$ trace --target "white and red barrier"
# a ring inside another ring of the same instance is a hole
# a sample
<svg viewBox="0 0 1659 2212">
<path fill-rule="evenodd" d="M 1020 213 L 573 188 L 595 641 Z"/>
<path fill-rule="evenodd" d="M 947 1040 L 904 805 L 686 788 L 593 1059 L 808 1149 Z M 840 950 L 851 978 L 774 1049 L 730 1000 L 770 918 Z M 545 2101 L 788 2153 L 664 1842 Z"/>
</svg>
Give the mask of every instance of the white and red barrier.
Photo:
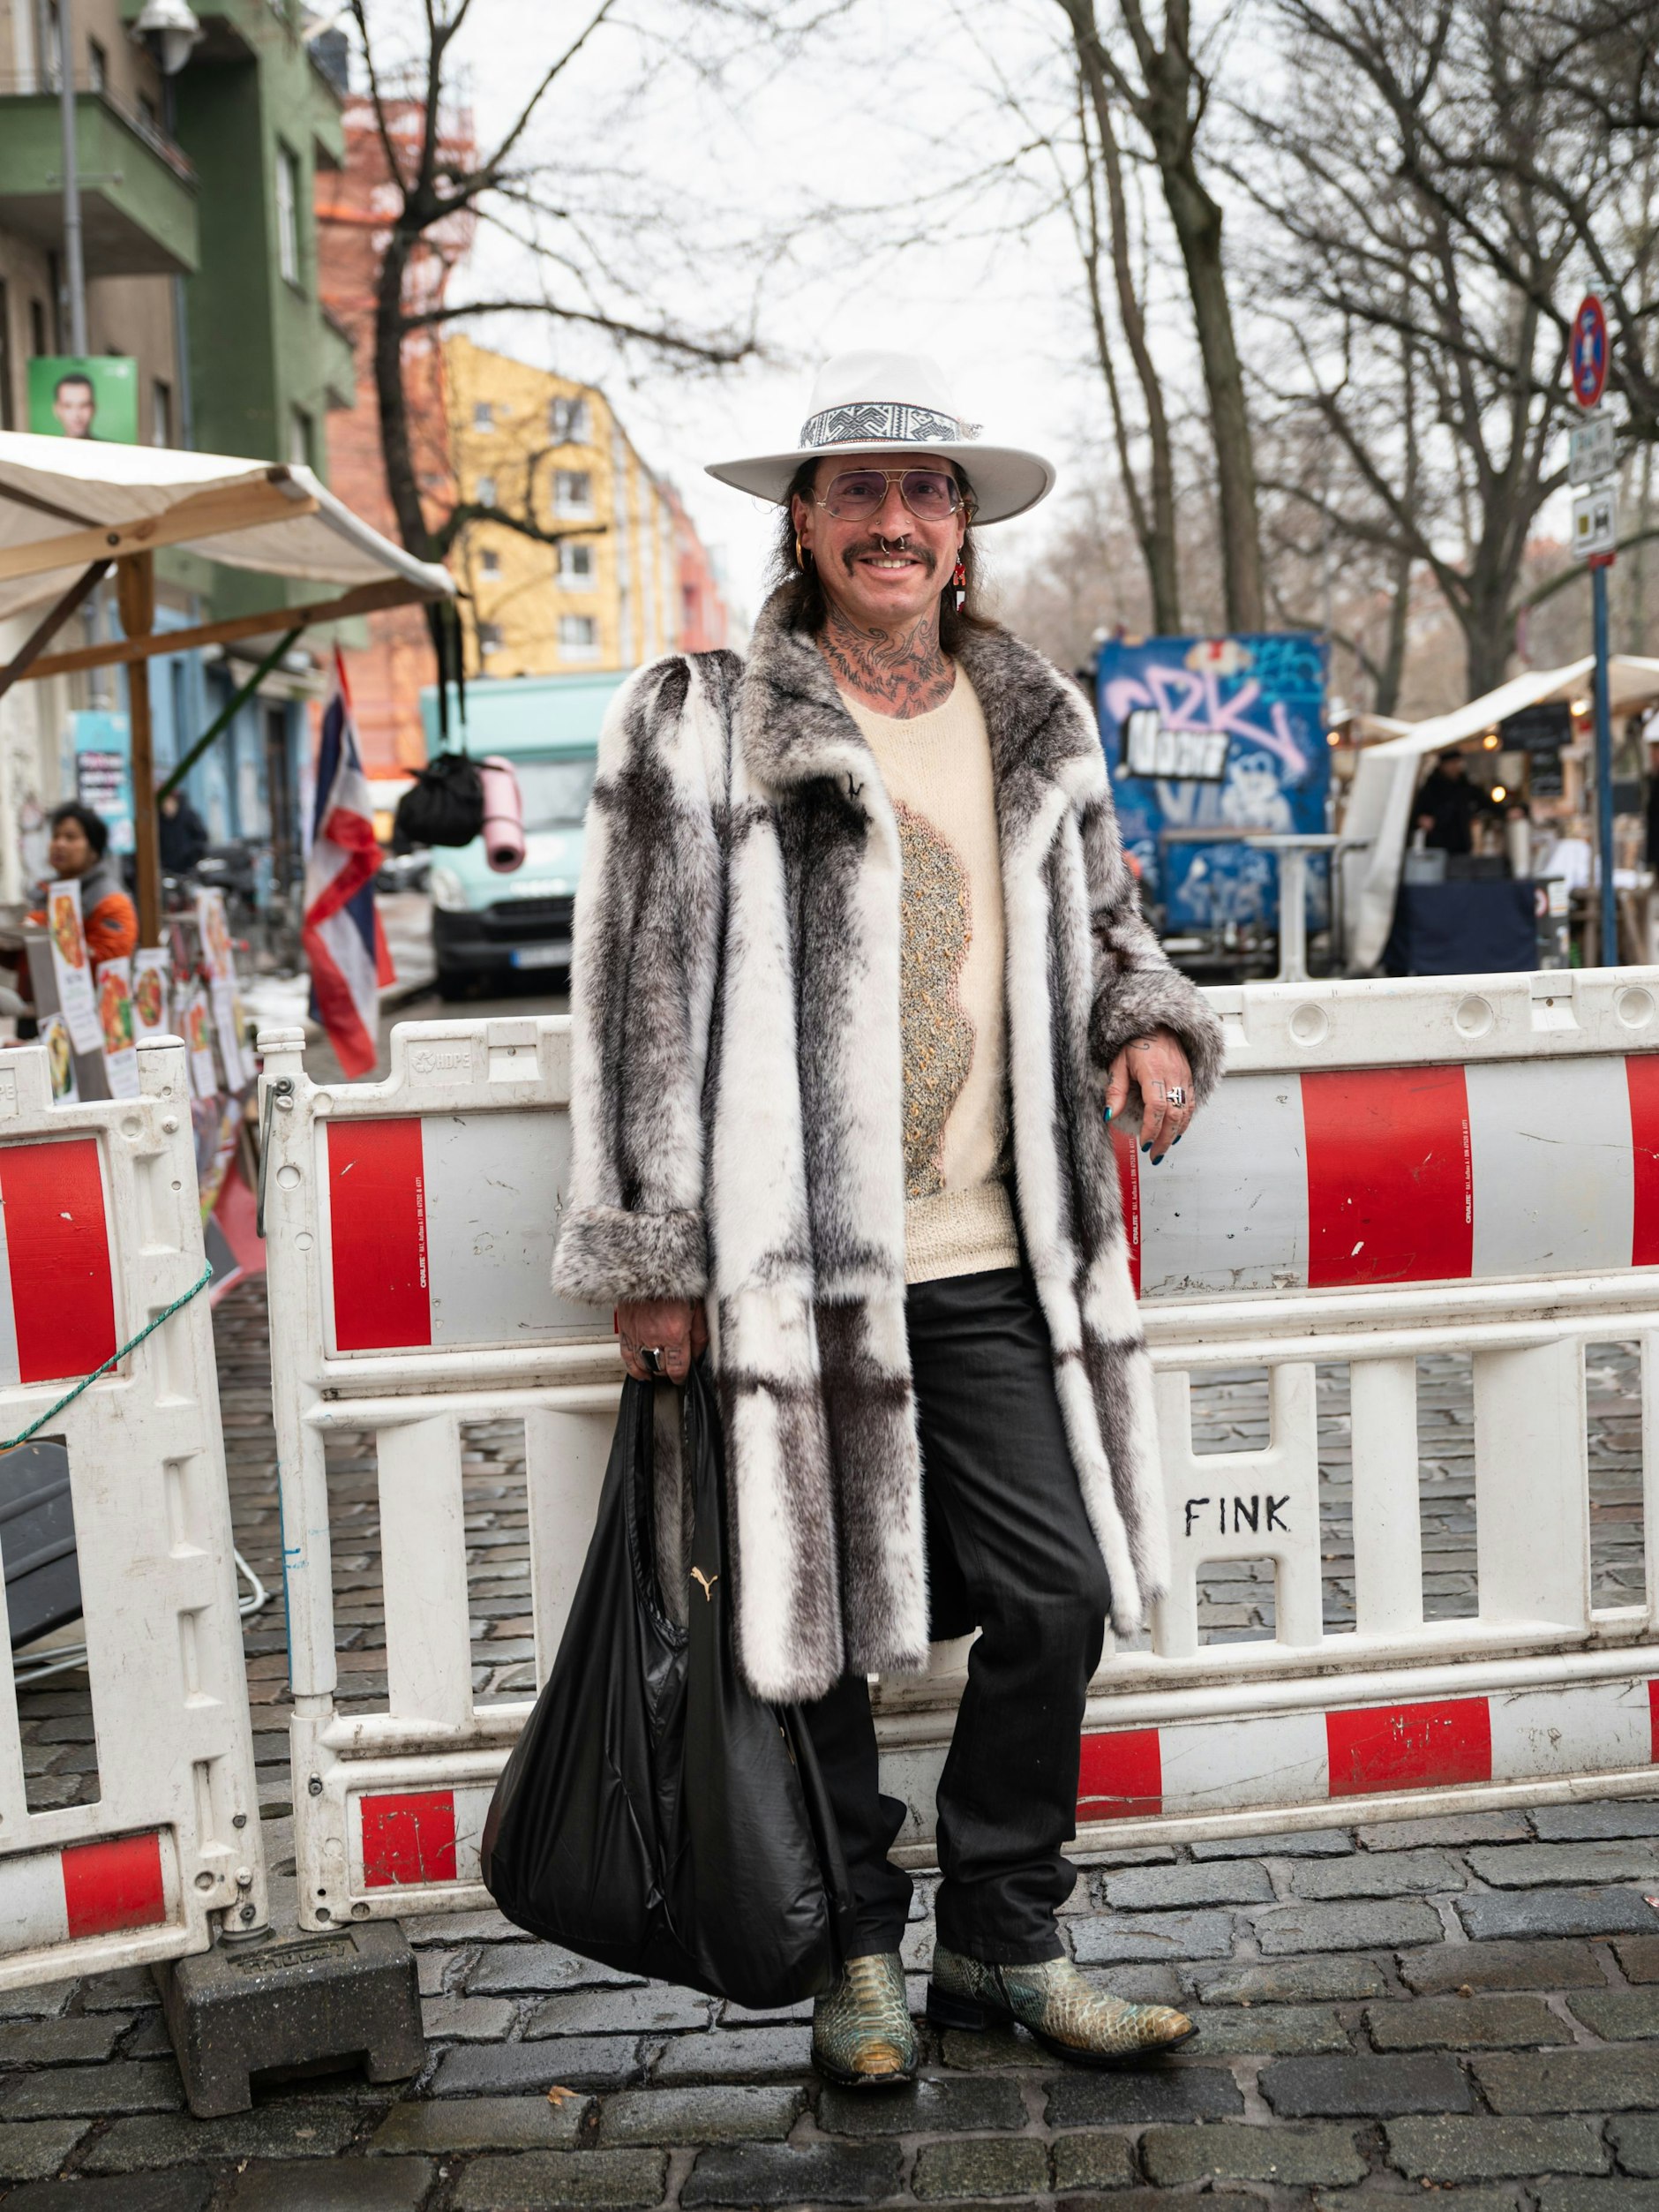
<svg viewBox="0 0 1659 2212">
<path fill-rule="evenodd" d="M 1550 976 L 1251 987 L 1211 993 L 1228 1037 L 1228 1078 L 1179 1149 L 1156 1168 L 1120 1139 L 1118 1161 L 1154 1373 L 1174 1575 L 1146 1650 L 1109 1649 L 1091 1693 L 1078 1813 L 1085 1837 L 1122 1840 L 1353 1818 L 1359 1809 L 1472 1804 L 1658 1787 L 1651 1691 L 1659 1663 L 1659 973 L 1601 971 Z M 312 1922 L 478 1900 L 477 1840 L 492 1783 L 529 1701 L 474 1704 L 461 1479 L 461 1422 L 524 1417 L 537 1679 L 550 1665 L 589 1537 L 620 1374 L 610 1315 L 556 1300 L 546 1281 L 568 1154 L 567 1024 L 543 1018 L 401 1026 L 386 1084 L 318 1089 L 303 1076 L 298 1032 L 263 1037 L 274 1131 L 267 1196 L 275 1394 L 289 1549 L 301 1888 Z M 1613 1336 L 1641 1342 L 1648 1379 L 1648 1603 L 1591 1607 L 1584 1347 Z M 1478 1616 L 1425 1621 L 1417 1492 L 1416 1358 L 1451 1350 L 1474 1356 Z M 368 1430 L 379 1453 L 389 1691 L 384 1714 L 337 1712 L 324 1438 Z M 960 1654 L 942 1646 L 935 1675 L 877 1686 L 885 1781 L 911 1808 L 905 1845 L 924 1857 L 959 1682 Z M 1347 1366 L 1352 1413 L 1355 1626 L 1326 1633 L 1323 1617 L 1316 1364 Z M 1269 1441 L 1255 1451 L 1196 1451 L 1188 1393 L 1206 1371 L 1248 1364 L 1269 1371 Z M 1228 1558 L 1272 1563 L 1275 1634 L 1258 1642 L 1205 1644 L 1197 1599 L 1200 1569 Z"/>
<path fill-rule="evenodd" d="M 266 1888 L 210 1319 L 205 1293 L 191 1299 L 47 1423 L 41 1433 L 64 1444 L 71 1486 L 97 1762 L 97 1802 L 37 1812 L 29 1810 L 11 1672 L 0 1701 L 0 1988 L 205 1951 L 219 1922 L 242 1931 L 265 1922 Z M 184 1047 L 171 1040 L 140 1045 L 139 1098 L 55 1106 L 44 1049 L 13 1050 L 0 1058 L 0 1438 L 16 1438 L 198 1283 L 205 1265 Z"/>
</svg>

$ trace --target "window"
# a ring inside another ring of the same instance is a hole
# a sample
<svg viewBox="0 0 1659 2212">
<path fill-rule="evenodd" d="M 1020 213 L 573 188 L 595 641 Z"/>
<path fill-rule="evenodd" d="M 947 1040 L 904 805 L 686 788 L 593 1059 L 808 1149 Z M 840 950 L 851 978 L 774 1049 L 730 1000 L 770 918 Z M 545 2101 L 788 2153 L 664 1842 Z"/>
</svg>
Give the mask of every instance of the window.
<svg viewBox="0 0 1659 2212">
<path fill-rule="evenodd" d="M 566 515 L 591 513 L 593 508 L 591 474 L 584 470 L 557 470 L 554 478 L 554 506 L 556 514 Z"/>
<path fill-rule="evenodd" d="M 482 475 L 476 479 L 474 497 L 477 504 L 486 507 L 493 507 L 497 501 L 496 482 L 492 475 Z"/>
<path fill-rule="evenodd" d="M 313 430 L 312 417 L 307 412 L 296 406 L 289 410 L 289 461 L 292 464 L 310 467 L 312 463 Z"/>
<path fill-rule="evenodd" d="M 500 651 L 503 642 L 501 628 L 497 623 L 482 621 L 477 624 L 477 642 L 480 657 L 486 658 Z"/>
<path fill-rule="evenodd" d="M 283 279 L 298 288 L 301 281 L 299 229 L 300 168 L 298 155 L 279 140 L 276 152 L 275 181 L 275 210 L 279 267 Z"/>
<path fill-rule="evenodd" d="M 597 775 L 597 758 L 590 755 L 562 759 L 515 759 L 514 765 L 522 804 L 524 830 L 530 832 L 581 827 Z"/>
<path fill-rule="evenodd" d="M 490 576 L 499 576 L 500 569 L 500 561 L 499 552 L 491 546 L 481 549 L 479 556 L 480 574 Z"/>
<path fill-rule="evenodd" d="M 49 353 L 44 305 L 38 298 L 32 298 L 29 304 L 31 354 L 36 357 Z"/>
<path fill-rule="evenodd" d="M 106 49 L 97 39 L 88 39 L 89 79 L 90 87 L 94 93 L 103 94 L 108 85 L 108 53 Z"/>
<path fill-rule="evenodd" d="M 493 418 L 493 405 L 486 401 L 475 403 L 473 409 L 473 427 L 475 431 L 488 431 L 492 428 Z"/>
<path fill-rule="evenodd" d="M 559 619 L 558 638 L 560 655 L 571 658 L 596 658 L 599 650 L 598 627 L 596 618 L 587 615 L 561 615 Z"/>
<path fill-rule="evenodd" d="M 582 396 L 556 397 L 550 403 L 548 411 L 550 433 L 555 444 L 589 444 L 591 439 L 588 403 Z"/>
<path fill-rule="evenodd" d="M 589 544 L 565 541 L 558 548 L 557 576 L 560 583 L 579 587 L 590 586 L 594 572 L 594 549 Z"/>
<path fill-rule="evenodd" d="M 152 385 L 151 443 L 157 448 L 170 448 L 173 443 L 173 403 L 170 385 L 163 380 L 154 379 Z"/>
</svg>

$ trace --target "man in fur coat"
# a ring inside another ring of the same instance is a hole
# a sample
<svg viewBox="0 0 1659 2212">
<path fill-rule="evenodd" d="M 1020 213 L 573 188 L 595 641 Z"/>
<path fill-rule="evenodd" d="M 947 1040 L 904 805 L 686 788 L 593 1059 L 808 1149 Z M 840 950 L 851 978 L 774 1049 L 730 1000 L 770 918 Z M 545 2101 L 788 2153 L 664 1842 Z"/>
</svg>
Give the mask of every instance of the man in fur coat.
<svg viewBox="0 0 1659 2212">
<path fill-rule="evenodd" d="M 904 1809 L 880 1793 L 867 1676 L 926 1667 L 930 1639 L 980 1630 L 936 1804 L 941 1884 L 928 2014 L 961 2029 L 1012 2018 L 1064 2056 L 1094 2063 L 1171 2047 L 1197 2031 L 1182 2013 L 1097 1993 L 1064 1956 L 1055 1914 L 1070 1892 L 1082 1716 L 1107 1618 L 1131 1635 L 1167 1577 L 1148 1366 L 1130 1285 L 1108 1122 L 1132 1128 L 1154 1162 L 1178 1140 L 1221 1069 L 1220 1026 L 1145 926 L 1120 844 L 1100 737 L 1072 681 L 976 610 L 974 530 L 1033 505 L 1054 478 L 1038 455 L 971 440 L 929 360 L 864 352 L 827 365 L 797 448 L 710 471 L 781 506 L 778 576 L 747 654 L 673 655 L 638 672 L 618 696 L 603 734 L 577 912 L 573 982 L 573 1169 L 554 1279 L 568 1296 L 615 1305 L 627 1371 L 679 1378 L 707 1345 L 718 1376 L 733 1524 L 737 1652 L 759 1696 L 799 1704 L 839 1819 L 859 1916 L 859 1952 L 814 2011 L 814 2060 L 857 2087 L 906 2080 L 917 2060 L 899 1954 L 911 1882 L 888 1858 Z"/>
</svg>

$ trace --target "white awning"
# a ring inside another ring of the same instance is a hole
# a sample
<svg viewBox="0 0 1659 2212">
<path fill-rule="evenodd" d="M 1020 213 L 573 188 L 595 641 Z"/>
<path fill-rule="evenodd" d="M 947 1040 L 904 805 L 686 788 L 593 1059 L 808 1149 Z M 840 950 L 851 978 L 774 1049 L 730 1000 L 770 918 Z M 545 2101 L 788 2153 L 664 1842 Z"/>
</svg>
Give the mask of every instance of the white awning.
<svg viewBox="0 0 1659 2212">
<path fill-rule="evenodd" d="M 66 591 L 91 562 L 175 545 L 233 567 L 297 580 L 351 586 L 402 580 L 412 597 L 453 598 L 454 582 L 443 567 L 419 561 L 356 516 L 305 467 L 169 449 L 10 433 L 0 434 L 0 620 L 48 605 Z"/>
<path fill-rule="evenodd" d="M 1404 734 L 1369 748 L 1360 755 L 1341 824 L 1344 837 L 1369 839 L 1369 850 L 1344 856 L 1344 935 L 1349 971 L 1368 972 L 1380 960 L 1391 925 L 1423 756 L 1467 743 L 1528 706 L 1588 697 L 1595 663 L 1589 656 L 1562 667 L 1523 673 L 1465 706 L 1417 724 Z M 1615 655 L 1609 663 L 1610 711 L 1616 716 L 1631 713 L 1659 699 L 1659 660 Z"/>
</svg>

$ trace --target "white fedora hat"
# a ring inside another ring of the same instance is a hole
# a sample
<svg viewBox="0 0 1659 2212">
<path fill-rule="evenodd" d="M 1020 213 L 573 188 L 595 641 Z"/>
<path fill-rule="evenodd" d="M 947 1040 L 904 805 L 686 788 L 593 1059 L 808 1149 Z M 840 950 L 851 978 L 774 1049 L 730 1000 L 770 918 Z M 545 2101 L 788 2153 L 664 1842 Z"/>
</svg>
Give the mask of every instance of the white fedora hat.
<svg viewBox="0 0 1659 2212">
<path fill-rule="evenodd" d="M 1052 488 L 1055 471 L 1048 461 L 1025 449 L 980 441 L 979 427 L 960 418 L 938 365 L 930 357 L 882 350 L 863 350 L 839 354 L 822 365 L 814 383 L 798 445 L 787 450 L 707 465 L 709 476 L 776 503 L 783 503 L 798 469 L 807 461 L 881 450 L 950 459 L 966 477 L 973 497 L 975 523 L 988 523 L 1015 516 L 1035 505 Z"/>
</svg>

